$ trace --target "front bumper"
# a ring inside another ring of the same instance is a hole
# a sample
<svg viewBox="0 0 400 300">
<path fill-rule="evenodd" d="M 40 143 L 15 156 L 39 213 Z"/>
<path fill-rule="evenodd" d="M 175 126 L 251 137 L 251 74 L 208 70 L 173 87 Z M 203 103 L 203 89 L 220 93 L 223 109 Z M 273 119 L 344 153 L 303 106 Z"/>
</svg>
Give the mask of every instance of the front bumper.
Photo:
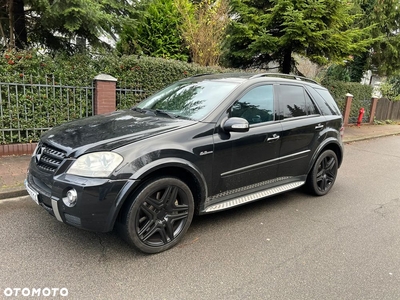
<svg viewBox="0 0 400 300">
<path fill-rule="evenodd" d="M 25 183 L 27 189 L 32 198 L 41 206 L 58 220 L 73 226 L 87 230 L 101 232 L 107 232 L 112 230 L 115 220 L 120 208 L 126 197 L 129 189 L 133 182 L 129 180 L 112 180 L 105 178 L 84 178 L 74 175 L 62 174 L 54 177 L 51 188 L 42 181 L 37 174 L 28 173 Z M 77 202 L 74 207 L 69 207 L 65 205 L 62 199 L 71 188 L 75 189 L 78 195 Z"/>
</svg>

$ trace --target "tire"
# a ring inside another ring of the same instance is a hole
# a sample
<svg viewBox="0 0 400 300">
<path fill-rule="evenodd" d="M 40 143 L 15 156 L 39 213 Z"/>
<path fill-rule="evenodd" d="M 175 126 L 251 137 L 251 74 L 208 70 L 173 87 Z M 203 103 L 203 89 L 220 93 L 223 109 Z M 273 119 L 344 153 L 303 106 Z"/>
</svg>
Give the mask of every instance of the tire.
<svg viewBox="0 0 400 300">
<path fill-rule="evenodd" d="M 171 248 L 181 241 L 189 227 L 193 218 L 194 210 L 194 202 L 192 192 L 186 184 L 177 178 L 169 177 L 162 177 L 148 182 L 143 186 L 139 190 L 134 196 L 133 201 L 126 214 L 122 230 L 123 236 L 126 241 L 142 252 L 151 254 L 161 252 Z"/>
<path fill-rule="evenodd" d="M 334 151 L 330 150 L 326 150 L 319 156 L 309 174 L 307 179 L 307 183 L 308 191 L 313 194 L 319 196 L 325 195 L 329 192 L 333 185 L 335 181 L 337 176 L 338 166 L 338 162 L 337 157 Z"/>
</svg>

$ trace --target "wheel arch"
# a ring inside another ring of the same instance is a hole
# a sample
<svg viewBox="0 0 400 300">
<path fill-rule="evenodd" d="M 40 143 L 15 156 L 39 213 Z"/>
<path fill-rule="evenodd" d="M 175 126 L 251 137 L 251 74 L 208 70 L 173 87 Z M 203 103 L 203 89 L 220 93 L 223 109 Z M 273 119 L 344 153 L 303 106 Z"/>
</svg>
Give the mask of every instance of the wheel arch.
<svg viewBox="0 0 400 300">
<path fill-rule="evenodd" d="M 343 159 L 343 146 L 336 141 L 338 140 L 332 139 L 328 139 L 318 147 L 317 152 L 316 150 L 310 162 L 310 164 L 308 168 L 308 174 L 312 168 L 320 154 L 327 150 L 331 150 L 334 151 L 337 157 L 338 161 L 338 168 L 340 167 Z"/>
<path fill-rule="evenodd" d="M 155 178 L 166 177 L 168 176 L 177 178 L 186 184 L 192 192 L 193 197 L 195 204 L 195 213 L 198 213 L 200 205 L 207 196 L 207 191 L 206 180 L 200 171 L 191 163 L 182 159 L 162 159 L 152 162 L 136 172 L 128 182 L 125 191 L 119 195 L 116 204 L 116 210 L 114 214 L 112 224 L 109 224 L 113 227 L 117 220 L 123 221 L 124 217 L 124 213 L 134 200 L 133 196 L 138 189 L 149 181 Z"/>
</svg>

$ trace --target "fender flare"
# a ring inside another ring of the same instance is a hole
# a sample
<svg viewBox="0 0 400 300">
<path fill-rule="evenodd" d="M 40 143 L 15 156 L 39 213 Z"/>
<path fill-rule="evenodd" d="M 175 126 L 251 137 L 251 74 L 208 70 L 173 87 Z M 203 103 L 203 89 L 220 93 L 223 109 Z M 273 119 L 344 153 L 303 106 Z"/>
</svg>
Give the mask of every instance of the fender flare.
<svg viewBox="0 0 400 300">
<path fill-rule="evenodd" d="M 200 187 L 200 196 L 203 200 L 207 198 L 207 186 L 206 181 L 203 175 L 197 167 L 192 163 L 188 161 L 181 158 L 163 158 L 151 162 L 147 164 L 135 172 L 127 181 L 117 196 L 115 203 L 112 210 L 109 215 L 109 221 L 106 227 L 110 230 L 112 230 L 118 215 L 122 207 L 131 194 L 141 183 L 143 178 L 155 171 L 167 167 L 176 167 L 184 169 L 192 174 L 196 178 L 199 183 Z"/>
<path fill-rule="evenodd" d="M 329 138 L 319 145 L 319 146 L 314 153 L 310 161 L 307 174 L 308 174 L 314 165 L 317 159 L 322 152 L 324 148 L 330 144 L 334 144 L 340 149 L 341 153 L 341 157 L 343 157 L 343 146 L 334 138 Z M 342 158 L 338 163 L 338 168 L 339 168 L 342 162 Z"/>
</svg>

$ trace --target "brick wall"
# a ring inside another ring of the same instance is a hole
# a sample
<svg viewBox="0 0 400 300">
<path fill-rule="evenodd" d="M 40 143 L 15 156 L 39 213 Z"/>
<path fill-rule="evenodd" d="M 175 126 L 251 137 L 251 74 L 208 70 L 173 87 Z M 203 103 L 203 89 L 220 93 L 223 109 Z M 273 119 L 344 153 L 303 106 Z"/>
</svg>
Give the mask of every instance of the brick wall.
<svg viewBox="0 0 400 300">
<path fill-rule="evenodd" d="M 19 155 L 31 155 L 35 149 L 37 144 L 38 143 L 26 143 L 22 144 L 16 144 L 0 145 L 0 157 L 4 156 Z"/>
</svg>

